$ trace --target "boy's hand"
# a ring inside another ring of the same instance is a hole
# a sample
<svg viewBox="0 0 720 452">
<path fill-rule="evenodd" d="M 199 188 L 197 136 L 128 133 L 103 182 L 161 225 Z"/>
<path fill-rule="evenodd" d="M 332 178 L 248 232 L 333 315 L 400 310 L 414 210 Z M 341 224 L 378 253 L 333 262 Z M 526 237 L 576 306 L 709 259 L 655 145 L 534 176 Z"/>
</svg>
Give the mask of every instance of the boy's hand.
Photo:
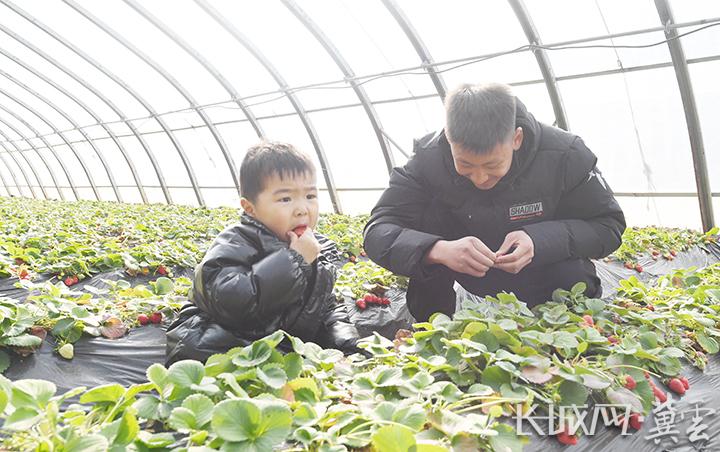
<svg viewBox="0 0 720 452">
<path fill-rule="evenodd" d="M 312 229 L 308 228 L 299 236 L 293 231 L 289 231 L 287 234 L 290 240 L 289 247 L 302 255 L 306 262 L 311 263 L 315 261 L 321 250 L 321 246 L 315 237 Z"/>
<path fill-rule="evenodd" d="M 495 263 L 496 255 L 482 241 L 477 238 L 472 236 L 468 236 L 454 241 L 447 241 L 441 240 L 435 243 L 426 256 L 424 260 L 425 264 L 441 264 L 456 272 L 466 274 L 477 277 L 484 277 L 486 273 Z"/>
</svg>

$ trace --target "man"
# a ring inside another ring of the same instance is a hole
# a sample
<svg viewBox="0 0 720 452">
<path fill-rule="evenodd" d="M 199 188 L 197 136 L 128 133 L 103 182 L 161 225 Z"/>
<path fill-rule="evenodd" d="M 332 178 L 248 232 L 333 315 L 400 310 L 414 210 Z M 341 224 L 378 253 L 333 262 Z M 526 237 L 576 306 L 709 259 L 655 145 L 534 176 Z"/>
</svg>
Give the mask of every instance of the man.
<svg viewBox="0 0 720 452">
<path fill-rule="evenodd" d="M 619 247 L 625 226 L 624 215 L 596 166 L 597 159 L 578 136 L 538 122 L 505 84 L 462 85 L 446 98 L 446 129 L 415 141 L 414 154 L 404 167 L 393 169 L 388 187 L 373 210 L 365 231 L 365 249 L 371 259 L 393 272 L 410 277 L 407 300 L 410 311 L 418 321 L 426 320 L 433 312 L 453 313 L 455 309 L 454 281 L 478 296 L 493 295 L 503 291 L 513 292 L 530 306 L 550 300 L 553 289 L 570 287 L 580 281 L 587 283 L 587 296 L 601 296 L 601 286 L 590 258 L 604 258 Z"/>
</svg>

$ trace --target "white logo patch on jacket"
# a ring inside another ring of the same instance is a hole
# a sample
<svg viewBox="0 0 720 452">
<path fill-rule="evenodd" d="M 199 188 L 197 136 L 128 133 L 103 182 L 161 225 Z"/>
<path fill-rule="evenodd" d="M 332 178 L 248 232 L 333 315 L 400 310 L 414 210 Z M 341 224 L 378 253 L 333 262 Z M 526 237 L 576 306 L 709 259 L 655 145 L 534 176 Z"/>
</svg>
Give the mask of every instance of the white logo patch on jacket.
<svg viewBox="0 0 720 452">
<path fill-rule="evenodd" d="M 542 202 L 529 203 L 531 204 L 516 205 L 509 208 L 509 217 L 510 221 L 515 221 L 543 215 L 543 206 Z"/>
</svg>

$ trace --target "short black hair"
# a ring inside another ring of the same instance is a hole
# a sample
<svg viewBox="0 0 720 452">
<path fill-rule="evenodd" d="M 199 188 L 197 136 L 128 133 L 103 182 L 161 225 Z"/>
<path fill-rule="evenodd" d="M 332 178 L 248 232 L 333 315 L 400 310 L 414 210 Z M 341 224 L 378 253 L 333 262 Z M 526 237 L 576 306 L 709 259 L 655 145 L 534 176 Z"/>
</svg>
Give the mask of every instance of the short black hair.
<svg viewBox="0 0 720 452">
<path fill-rule="evenodd" d="M 315 175 L 315 168 L 313 163 L 307 155 L 295 148 L 292 144 L 280 142 L 269 141 L 260 143 L 249 148 L 242 162 L 239 173 L 242 196 L 250 201 L 255 202 L 259 193 L 263 190 L 266 178 L 276 174 L 282 179 L 289 177 L 295 177 L 306 174 Z"/>
</svg>

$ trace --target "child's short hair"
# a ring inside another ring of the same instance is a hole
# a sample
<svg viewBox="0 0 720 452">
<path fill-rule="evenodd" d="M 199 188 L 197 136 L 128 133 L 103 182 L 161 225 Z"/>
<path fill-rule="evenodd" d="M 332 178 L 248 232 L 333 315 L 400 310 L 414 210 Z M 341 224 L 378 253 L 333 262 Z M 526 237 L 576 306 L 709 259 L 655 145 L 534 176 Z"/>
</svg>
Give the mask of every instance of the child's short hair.
<svg viewBox="0 0 720 452">
<path fill-rule="evenodd" d="M 299 151 L 292 145 L 287 143 L 268 141 L 256 145 L 249 148 L 242 162 L 240 169 L 240 183 L 242 196 L 254 202 L 259 194 L 264 188 L 266 178 L 276 174 L 282 179 L 289 177 L 295 177 L 305 174 L 315 174 L 314 164 L 307 155 Z"/>
</svg>

